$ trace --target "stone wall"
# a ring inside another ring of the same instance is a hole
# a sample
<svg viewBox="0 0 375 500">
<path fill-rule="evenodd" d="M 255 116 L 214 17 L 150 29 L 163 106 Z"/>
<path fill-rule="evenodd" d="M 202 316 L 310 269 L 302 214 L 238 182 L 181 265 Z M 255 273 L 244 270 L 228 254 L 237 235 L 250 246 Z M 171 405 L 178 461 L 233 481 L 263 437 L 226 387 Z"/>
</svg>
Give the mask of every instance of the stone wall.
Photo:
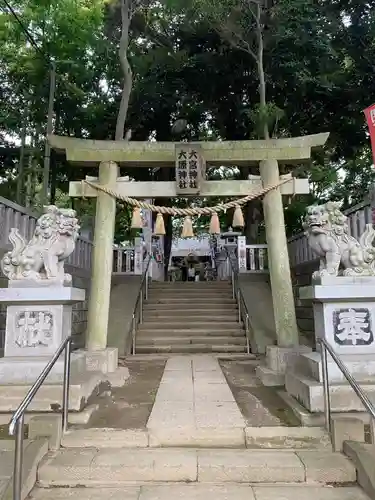
<svg viewBox="0 0 375 500">
<path fill-rule="evenodd" d="M 141 276 L 136 275 L 132 276 L 112 276 L 112 282 L 108 329 L 108 347 L 117 347 L 119 350 L 119 355 L 126 355 L 130 353 L 132 341 L 132 332 L 131 330 L 132 316 L 136 303 L 141 282 Z"/>
<path fill-rule="evenodd" d="M 244 273 L 239 275 L 239 285 L 249 314 L 251 347 L 253 352 L 260 353 L 265 353 L 267 345 L 273 345 L 276 341 L 276 331 L 274 317 L 271 288 L 268 273 Z"/>
<path fill-rule="evenodd" d="M 313 309 L 312 304 L 299 301 L 299 288 L 305 286 L 311 285 L 312 273 L 319 268 L 319 260 L 317 259 L 312 261 L 300 264 L 291 269 L 292 272 L 293 288 L 296 307 L 297 324 L 300 332 L 310 345 L 313 345 L 315 336 L 314 331 L 314 326 Z"/>
<path fill-rule="evenodd" d="M 66 264 L 65 268 L 67 273 L 71 274 L 73 279 L 73 286 L 77 288 L 81 288 L 86 290 L 86 300 L 82 302 L 73 305 L 72 330 L 74 348 L 83 348 L 85 345 L 85 333 L 87 325 L 88 300 L 90 291 L 91 275 L 91 271 L 71 266 Z"/>
<path fill-rule="evenodd" d="M 245 273 L 240 275 L 240 279 L 239 284 L 247 307 L 249 312 L 252 342 L 252 349 L 259 353 L 264 353 L 266 345 L 273 345 L 276 341 L 275 326 L 274 319 L 271 289 L 268 274 Z M 299 288 L 310 285 L 312 274 L 319 266 L 318 259 L 298 265 L 292 269 L 293 290 L 295 299 L 297 323 L 300 334 L 300 343 L 313 347 L 315 343 L 313 309 L 312 304 L 299 301 Z"/>
</svg>

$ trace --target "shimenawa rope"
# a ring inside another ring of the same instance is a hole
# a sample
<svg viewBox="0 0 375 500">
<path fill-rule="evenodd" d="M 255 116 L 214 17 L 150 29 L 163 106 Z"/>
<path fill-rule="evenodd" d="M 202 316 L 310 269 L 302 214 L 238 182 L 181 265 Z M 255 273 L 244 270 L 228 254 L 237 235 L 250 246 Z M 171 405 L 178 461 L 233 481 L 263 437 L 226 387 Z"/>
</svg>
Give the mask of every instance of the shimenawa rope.
<svg viewBox="0 0 375 500">
<path fill-rule="evenodd" d="M 267 187 L 255 193 L 250 194 L 245 197 L 211 207 L 191 208 L 186 208 L 168 207 L 155 205 L 129 197 L 121 195 L 108 186 L 99 185 L 87 180 L 81 181 L 84 183 L 97 190 L 105 193 L 134 207 L 140 208 L 163 214 L 168 214 L 174 216 L 189 216 L 210 215 L 230 209 L 239 207 L 254 199 L 261 197 L 273 190 L 288 182 L 294 181 L 292 177 L 287 179 L 284 179 L 278 183 Z M 82 185 L 82 191 L 84 194 L 84 188 Z"/>
</svg>

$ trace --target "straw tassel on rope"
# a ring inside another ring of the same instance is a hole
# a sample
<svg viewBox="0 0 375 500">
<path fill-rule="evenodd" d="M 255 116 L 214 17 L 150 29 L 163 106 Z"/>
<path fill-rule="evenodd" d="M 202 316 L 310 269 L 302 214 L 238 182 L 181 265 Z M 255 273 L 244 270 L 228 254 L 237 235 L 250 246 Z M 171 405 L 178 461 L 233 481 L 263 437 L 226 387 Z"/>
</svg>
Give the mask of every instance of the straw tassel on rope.
<svg viewBox="0 0 375 500">
<path fill-rule="evenodd" d="M 212 214 L 210 222 L 209 233 L 212 234 L 220 234 L 220 223 L 219 218 L 217 213 L 216 212 Z"/>
<path fill-rule="evenodd" d="M 158 236 L 162 236 L 166 234 L 165 226 L 164 221 L 163 215 L 160 213 L 158 213 L 156 219 L 154 233 Z"/>
<path fill-rule="evenodd" d="M 244 222 L 244 218 L 242 210 L 240 206 L 238 204 L 235 208 L 233 219 L 233 224 L 232 222 L 233 227 L 238 228 L 243 228 L 245 224 Z"/>
<path fill-rule="evenodd" d="M 141 209 L 137 207 L 134 207 L 132 217 L 132 221 L 131 225 L 132 229 L 141 229 L 143 226 L 142 218 L 141 213 Z"/>
<path fill-rule="evenodd" d="M 184 220 L 181 236 L 183 238 L 190 238 L 194 237 L 193 227 L 192 222 L 192 220 L 190 216 L 186 216 Z"/>
</svg>

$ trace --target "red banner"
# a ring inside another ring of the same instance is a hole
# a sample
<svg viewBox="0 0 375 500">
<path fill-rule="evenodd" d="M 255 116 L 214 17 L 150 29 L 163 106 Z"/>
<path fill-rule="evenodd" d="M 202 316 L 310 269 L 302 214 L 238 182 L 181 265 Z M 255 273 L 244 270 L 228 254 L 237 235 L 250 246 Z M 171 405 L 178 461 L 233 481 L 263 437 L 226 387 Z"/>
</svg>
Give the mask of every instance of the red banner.
<svg viewBox="0 0 375 500">
<path fill-rule="evenodd" d="M 373 105 L 364 110 L 369 130 L 371 142 L 373 156 L 374 166 L 375 164 L 375 104 L 373 104 Z"/>
</svg>

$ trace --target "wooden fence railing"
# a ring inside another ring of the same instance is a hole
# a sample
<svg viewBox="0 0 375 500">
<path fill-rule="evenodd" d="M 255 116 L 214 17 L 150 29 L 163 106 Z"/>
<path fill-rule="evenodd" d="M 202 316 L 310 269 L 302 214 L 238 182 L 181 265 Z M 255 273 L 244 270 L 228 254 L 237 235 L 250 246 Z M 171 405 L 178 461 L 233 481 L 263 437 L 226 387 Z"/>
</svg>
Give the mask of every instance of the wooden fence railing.
<svg viewBox="0 0 375 500">
<path fill-rule="evenodd" d="M 126 248 L 120 248 L 114 249 L 113 263 L 113 273 L 127 274 L 134 273 L 135 265 L 135 247 L 128 247 Z"/>
<path fill-rule="evenodd" d="M 256 245 L 246 245 L 246 270 L 249 272 L 268 272 L 268 263 L 267 244 L 258 244 Z"/>
</svg>

